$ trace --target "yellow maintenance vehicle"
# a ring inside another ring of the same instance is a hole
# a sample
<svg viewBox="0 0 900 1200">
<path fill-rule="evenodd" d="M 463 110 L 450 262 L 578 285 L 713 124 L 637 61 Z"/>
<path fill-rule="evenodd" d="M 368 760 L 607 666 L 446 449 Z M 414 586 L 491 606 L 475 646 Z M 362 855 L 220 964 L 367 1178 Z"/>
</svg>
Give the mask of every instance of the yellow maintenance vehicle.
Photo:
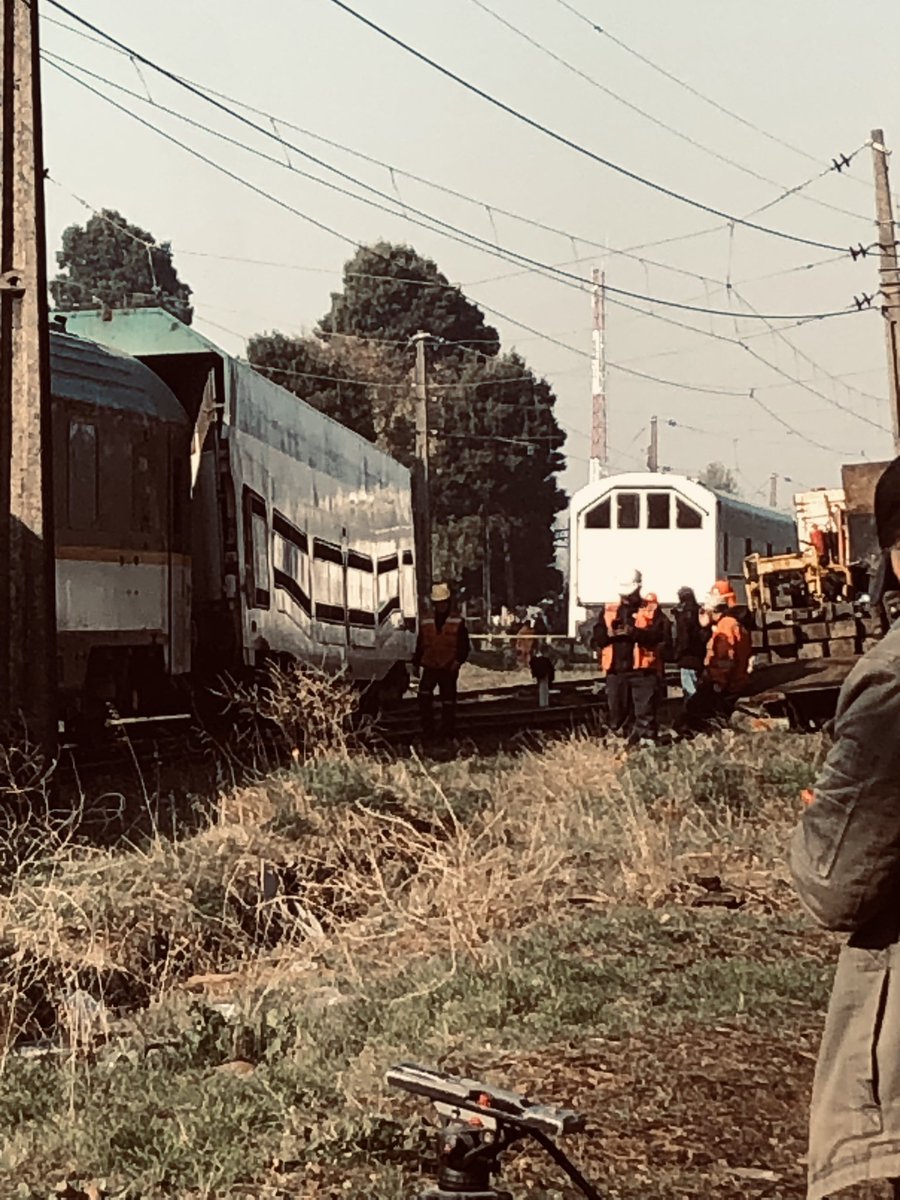
<svg viewBox="0 0 900 1200">
<path fill-rule="evenodd" d="M 844 467 L 844 488 L 816 490 L 797 494 L 794 500 L 800 550 L 795 553 L 770 556 L 750 555 L 743 561 L 747 603 L 754 617 L 753 641 L 757 668 L 788 659 L 852 658 L 864 652 L 883 633 L 883 615 L 870 604 L 869 591 L 878 556 L 877 543 L 873 543 L 872 500 L 875 483 L 886 463 Z"/>
</svg>

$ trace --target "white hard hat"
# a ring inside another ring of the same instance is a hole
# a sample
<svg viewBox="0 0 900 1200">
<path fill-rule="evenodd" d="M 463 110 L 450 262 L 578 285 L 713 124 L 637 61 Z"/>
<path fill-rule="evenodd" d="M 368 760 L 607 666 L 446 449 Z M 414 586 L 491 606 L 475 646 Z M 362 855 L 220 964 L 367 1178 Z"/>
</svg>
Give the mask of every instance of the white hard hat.
<svg viewBox="0 0 900 1200">
<path fill-rule="evenodd" d="M 618 592 L 619 596 L 629 596 L 640 588 L 642 581 L 642 573 L 636 569 L 629 578 L 624 578 L 619 585 Z"/>
<path fill-rule="evenodd" d="M 443 583 L 435 583 L 431 590 L 431 601 L 435 603 L 449 600 L 451 595 L 449 584 Z"/>
</svg>

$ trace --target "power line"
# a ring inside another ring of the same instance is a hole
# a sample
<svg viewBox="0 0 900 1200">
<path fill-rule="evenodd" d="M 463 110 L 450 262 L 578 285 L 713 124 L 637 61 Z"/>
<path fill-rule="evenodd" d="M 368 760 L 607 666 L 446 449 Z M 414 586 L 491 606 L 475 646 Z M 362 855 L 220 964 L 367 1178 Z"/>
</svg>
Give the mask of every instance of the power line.
<svg viewBox="0 0 900 1200">
<path fill-rule="evenodd" d="M 593 87 L 635 113 L 682 141 L 758 181 L 782 189 L 782 194 L 764 207 L 771 207 L 792 195 L 801 193 L 806 184 L 785 190 L 784 185 L 727 156 L 659 118 L 652 113 L 625 98 L 551 49 L 497 12 L 482 0 L 470 0 L 473 4 L 515 35 Z M 804 195 L 801 197 L 809 202 L 853 218 L 869 220 L 859 214 L 813 197 Z M 836 170 L 837 166 L 833 164 L 813 178 L 812 182 Z M 847 158 L 852 161 L 853 155 Z"/>
<path fill-rule="evenodd" d="M 735 222 L 779 238 L 833 251 L 841 251 L 844 247 L 802 237 L 747 221 L 688 197 L 616 164 L 522 113 L 428 57 L 353 9 L 342 0 L 330 0 L 338 7 L 365 25 L 439 72 L 505 112 L 580 154 L 660 193 L 731 222 Z M 162 67 L 71 10 L 58 0 L 48 0 L 51 5 L 95 34 L 104 38 L 127 54 L 211 104 L 267 136 L 283 144 L 278 134 L 261 127 L 167 69 Z M 305 153 L 296 147 L 297 153 Z"/>
<path fill-rule="evenodd" d="M 578 153 L 642 185 L 678 201 L 728 221 L 778 238 L 833 251 L 841 251 L 844 247 L 798 236 L 740 218 L 671 189 L 609 160 L 518 110 L 444 66 L 355 10 L 343 0 L 330 0 L 334 5 L 430 67 L 514 118 Z M 63 7 L 58 0 L 49 0 L 57 7 Z"/>
<path fill-rule="evenodd" d="M 103 81 L 200 130 L 313 182 L 406 221 L 483 251 L 503 261 L 523 265 L 584 292 L 590 291 L 590 282 L 579 276 L 490 241 L 403 202 L 401 211 L 352 192 L 213 129 L 176 110 L 170 109 L 107 80 Z M 214 99 L 204 97 L 217 108 L 221 108 L 244 123 L 331 171 L 353 182 L 394 205 L 392 197 L 273 135 L 267 130 L 231 111 Z M 730 317 L 732 312 L 652 296 L 608 285 L 608 293 L 697 314 Z M 55 55 L 47 58 L 56 70 L 120 110 L 184 148 L 185 145 L 59 65 Z M 820 320 L 853 314 L 856 310 L 849 308 L 827 312 L 798 314 L 760 314 L 758 319 L 795 321 Z M 171 73 L 142 58 L 147 65 L 169 77 Z M 410 216 L 410 212 L 416 213 L 432 224 L 426 225 Z M 359 245 L 346 235 L 336 234 L 344 241 Z M 313 222 L 332 234 L 337 232 L 319 222 Z M 182 82 L 191 91 L 203 96 L 199 89 Z M 195 151 L 196 155 L 209 164 L 213 161 Z M 235 173 L 225 171 L 233 178 L 240 179 Z M 49 0 L 60 7 L 58 0 Z"/>
<path fill-rule="evenodd" d="M 599 34 L 618 46 L 624 51 L 708 105 L 772 142 L 799 155 L 807 160 L 818 164 L 819 160 L 809 152 L 762 128 L 703 93 L 682 79 L 631 47 L 622 40 L 581 12 L 567 0 L 556 0 L 560 5 Z"/>
</svg>

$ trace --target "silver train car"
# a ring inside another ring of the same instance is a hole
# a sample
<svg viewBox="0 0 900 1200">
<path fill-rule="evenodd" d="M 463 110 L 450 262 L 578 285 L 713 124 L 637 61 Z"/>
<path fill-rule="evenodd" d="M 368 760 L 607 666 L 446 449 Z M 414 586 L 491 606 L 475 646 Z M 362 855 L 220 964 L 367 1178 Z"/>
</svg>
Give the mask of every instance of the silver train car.
<svg viewBox="0 0 900 1200">
<path fill-rule="evenodd" d="M 190 674 L 204 676 L 258 666 L 267 661 L 301 660 L 331 671 L 346 670 L 354 680 L 400 694 L 408 684 L 407 664 L 414 648 L 417 614 L 410 473 L 385 453 L 222 350 L 204 336 L 158 308 L 101 312 L 78 311 L 66 315 L 67 331 L 131 357 L 174 397 L 185 415 L 191 596 L 172 622 L 188 635 Z M 94 597 L 86 592 L 80 603 L 89 608 Z"/>
</svg>

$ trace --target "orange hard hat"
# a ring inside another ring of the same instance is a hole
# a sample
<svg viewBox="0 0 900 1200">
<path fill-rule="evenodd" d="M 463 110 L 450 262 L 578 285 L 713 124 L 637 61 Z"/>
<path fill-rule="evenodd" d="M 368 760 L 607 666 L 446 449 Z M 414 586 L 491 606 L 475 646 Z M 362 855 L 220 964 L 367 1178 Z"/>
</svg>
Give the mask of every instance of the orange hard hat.
<svg viewBox="0 0 900 1200">
<path fill-rule="evenodd" d="M 644 599 L 646 603 L 651 604 L 658 604 L 658 598 L 657 593 L 649 592 L 645 594 Z"/>
</svg>

